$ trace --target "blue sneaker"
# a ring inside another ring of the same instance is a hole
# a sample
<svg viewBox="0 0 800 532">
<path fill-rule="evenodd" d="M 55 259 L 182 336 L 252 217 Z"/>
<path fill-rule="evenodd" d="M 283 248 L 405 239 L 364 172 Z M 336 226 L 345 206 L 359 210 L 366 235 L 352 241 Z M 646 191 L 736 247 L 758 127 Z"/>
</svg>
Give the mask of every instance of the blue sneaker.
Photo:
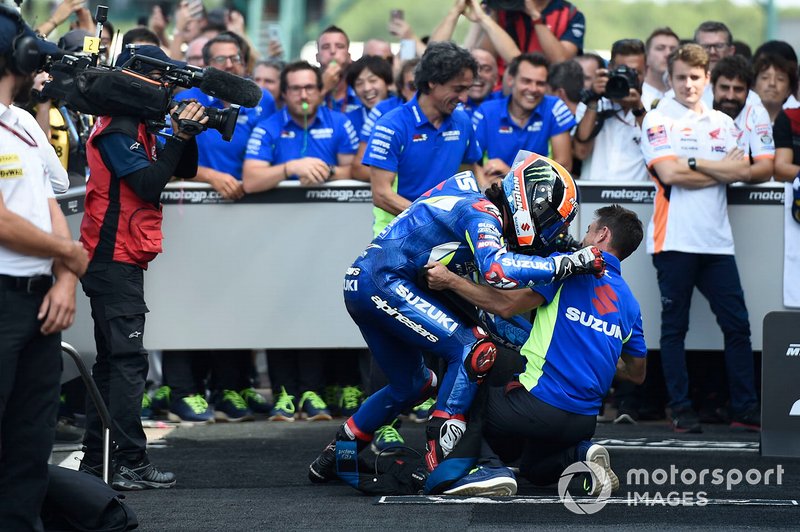
<svg viewBox="0 0 800 532">
<path fill-rule="evenodd" d="M 517 484 L 514 475 L 510 469 L 506 467 L 491 467 L 479 466 L 469 471 L 471 472 L 455 483 L 447 490 L 443 493 L 450 495 L 481 496 L 511 496 L 516 494 L 517 490 Z"/>
<path fill-rule="evenodd" d="M 435 407 L 436 399 L 434 398 L 430 398 L 413 408 L 409 415 L 409 419 L 414 422 L 419 423 L 425 423 L 429 418 L 431 410 Z"/>
<path fill-rule="evenodd" d="M 203 423 L 214 423 L 214 414 L 205 399 L 199 393 L 175 400 L 170 403 L 169 409 L 167 416 L 170 421 L 180 422 Z"/>
<path fill-rule="evenodd" d="M 294 403 L 294 396 L 288 394 L 283 386 L 281 387 L 281 391 L 275 399 L 275 404 L 269 414 L 269 421 L 284 421 L 293 422 L 295 419 L 296 409 Z"/>
<path fill-rule="evenodd" d="M 248 407 L 246 402 L 239 393 L 234 390 L 223 390 L 214 403 L 214 417 L 217 421 L 238 422 L 255 420 L 252 412 Z"/>
<path fill-rule="evenodd" d="M 302 394 L 298 407 L 299 412 L 300 410 L 300 418 L 312 421 L 327 420 L 331 420 L 332 417 L 326 403 L 323 400 L 316 392 L 311 391 L 307 391 Z"/>
<path fill-rule="evenodd" d="M 151 408 L 155 414 L 166 414 L 169 412 L 171 405 L 171 388 L 165 385 L 158 388 L 154 393 L 151 404 Z"/>
<path fill-rule="evenodd" d="M 239 394 L 245 401 L 249 409 L 256 414 L 269 414 L 272 408 L 264 397 L 252 387 L 242 390 Z"/>
<path fill-rule="evenodd" d="M 358 386 L 344 386 L 341 391 L 338 402 L 340 415 L 349 418 L 357 411 L 364 399 L 364 393 Z"/>
<path fill-rule="evenodd" d="M 389 455 L 396 453 L 400 448 L 405 446 L 405 441 L 398 431 L 396 427 L 399 427 L 399 420 L 397 418 L 389 424 L 382 426 L 375 431 L 373 440 L 369 448 L 376 454 Z"/>
</svg>

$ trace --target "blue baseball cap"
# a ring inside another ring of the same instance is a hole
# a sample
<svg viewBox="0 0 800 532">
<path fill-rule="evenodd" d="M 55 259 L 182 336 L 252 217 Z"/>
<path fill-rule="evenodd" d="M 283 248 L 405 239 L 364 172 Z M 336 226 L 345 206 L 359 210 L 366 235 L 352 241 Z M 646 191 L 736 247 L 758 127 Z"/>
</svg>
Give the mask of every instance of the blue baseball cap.
<svg viewBox="0 0 800 532">
<path fill-rule="evenodd" d="M 19 13 L 8 7 L 0 5 L 0 54 L 7 54 L 12 51 L 14 41 L 19 37 L 33 37 L 35 45 L 35 50 L 41 56 L 52 55 L 59 56 L 63 55 L 63 51 L 55 44 L 40 38 L 34 32 L 22 19 Z"/>
<path fill-rule="evenodd" d="M 185 68 L 187 63 L 183 61 L 177 61 L 170 58 L 160 47 L 153 45 L 128 45 L 119 55 L 116 60 L 115 65 L 120 67 L 130 60 L 134 55 L 147 57 L 155 59 L 171 64 L 176 67 L 181 68 Z M 142 73 L 147 73 L 157 68 L 148 64 L 142 64 L 133 70 Z"/>
</svg>

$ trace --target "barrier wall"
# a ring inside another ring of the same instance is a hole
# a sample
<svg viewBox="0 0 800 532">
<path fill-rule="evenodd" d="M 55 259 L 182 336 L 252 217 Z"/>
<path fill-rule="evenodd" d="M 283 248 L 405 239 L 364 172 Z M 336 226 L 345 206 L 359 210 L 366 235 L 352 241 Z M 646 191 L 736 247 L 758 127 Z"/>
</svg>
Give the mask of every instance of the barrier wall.
<svg viewBox="0 0 800 532">
<path fill-rule="evenodd" d="M 234 204 L 225 200 L 206 184 L 171 183 L 161 196 L 164 204 L 164 253 L 154 261 L 145 275 L 145 295 L 149 309 L 144 342 L 149 349 L 313 348 L 362 347 L 364 342 L 344 309 L 341 292 L 345 270 L 371 239 L 372 211 L 370 186 L 352 180 L 323 187 L 301 187 L 296 183 L 282 183 L 277 190 L 251 195 Z M 754 350 L 762 349 L 762 320 L 769 311 L 782 310 L 783 186 L 767 184 L 755 186 L 734 186 L 729 189 L 729 213 L 736 242 L 737 260 L 750 316 Z M 580 238 L 592 219 L 595 208 L 617 202 L 635 211 L 646 224 L 652 212 L 653 187 L 649 184 L 581 183 L 582 209 L 570 232 Z M 623 274 L 641 304 L 647 344 L 657 349 L 660 323 L 660 300 L 654 267 L 643 245 L 623 263 Z M 686 349 L 722 350 L 722 337 L 704 298 L 695 292 Z M 81 352 L 94 353 L 89 303 L 80 293 L 77 322 L 63 337 Z M 58 198 L 76 236 L 83 210 L 83 189 L 77 189 Z"/>
</svg>

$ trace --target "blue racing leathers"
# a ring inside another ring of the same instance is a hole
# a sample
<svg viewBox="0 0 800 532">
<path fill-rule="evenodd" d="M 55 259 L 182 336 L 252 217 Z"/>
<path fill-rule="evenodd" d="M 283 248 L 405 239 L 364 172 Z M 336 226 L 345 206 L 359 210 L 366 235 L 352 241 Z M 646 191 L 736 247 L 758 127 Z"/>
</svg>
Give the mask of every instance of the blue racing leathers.
<svg viewBox="0 0 800 532">
<path fill-rule="evenodd" d="M 344 296 L 346 308 L 358 326 L 375 359 L 387 377 L 389 384 L 369 397 L 347 424 L 349 431 L 358 438 L 368 441 L 376 429 L 406 409 L 426 398 L 437 383 L 437 377 L 424 365 L 423 352 L 432 352 L 446 360 L 447 371 L 441 382 L 436 407 L 431 419 L 448 420 L 438 433 L 439 452 L 426 459 L 430 471 L 447 455 L 463 432 L 467 413 L 480 381 L 494 361 L 494 346 L 484 329 L 463 322 L 450 311 L 437 293 L 424 288 L 424 265 L 437 260 L 459 275 L 470 276 L 497 288 L 518 289 L 551 282 L 555 273 L 554 259 L 512 253 L 505 247 L 500 209 L 479 191 L 477 181 L 470 171 L 453 176 L 422 195 L 379 234 L 347 271 L 344 283 Z M 518 345 L 524 331 L 514 327 L 516 338 L 508 339 Z"/>
</svg>

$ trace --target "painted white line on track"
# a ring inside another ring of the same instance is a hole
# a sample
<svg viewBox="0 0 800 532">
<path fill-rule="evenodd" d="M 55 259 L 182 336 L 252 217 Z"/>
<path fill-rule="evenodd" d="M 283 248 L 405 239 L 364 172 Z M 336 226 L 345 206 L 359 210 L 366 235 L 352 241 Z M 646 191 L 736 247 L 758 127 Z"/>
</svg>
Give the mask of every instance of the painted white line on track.
<svg viewBox="0 0 800 532">
<path fill-rule="evenodd" d="M 382 496 L 377 498 L 374 504 L 522 504 L 557 505 L 564 504 L 559 497 L 533 496 L 487 497 L 466 497 L 433 495 L 429 496 L 418 495 L 414 496 Z M 799 500 L 789 499 L 720 499 L 708 498 L 701 502 L 676 500 L 670 502 L 666 500 L 647 498 L 634 500 L 623 497 L 612 497 L 604 501 L 604 504 L 611 504 L 650 507 L 679 507 L 727 506 L 796 507 L 800 504 Z M 595 503 L 598 499 L 586 497 L 576 497 L 572 499 L 577 503 Z"/>
</svg>

